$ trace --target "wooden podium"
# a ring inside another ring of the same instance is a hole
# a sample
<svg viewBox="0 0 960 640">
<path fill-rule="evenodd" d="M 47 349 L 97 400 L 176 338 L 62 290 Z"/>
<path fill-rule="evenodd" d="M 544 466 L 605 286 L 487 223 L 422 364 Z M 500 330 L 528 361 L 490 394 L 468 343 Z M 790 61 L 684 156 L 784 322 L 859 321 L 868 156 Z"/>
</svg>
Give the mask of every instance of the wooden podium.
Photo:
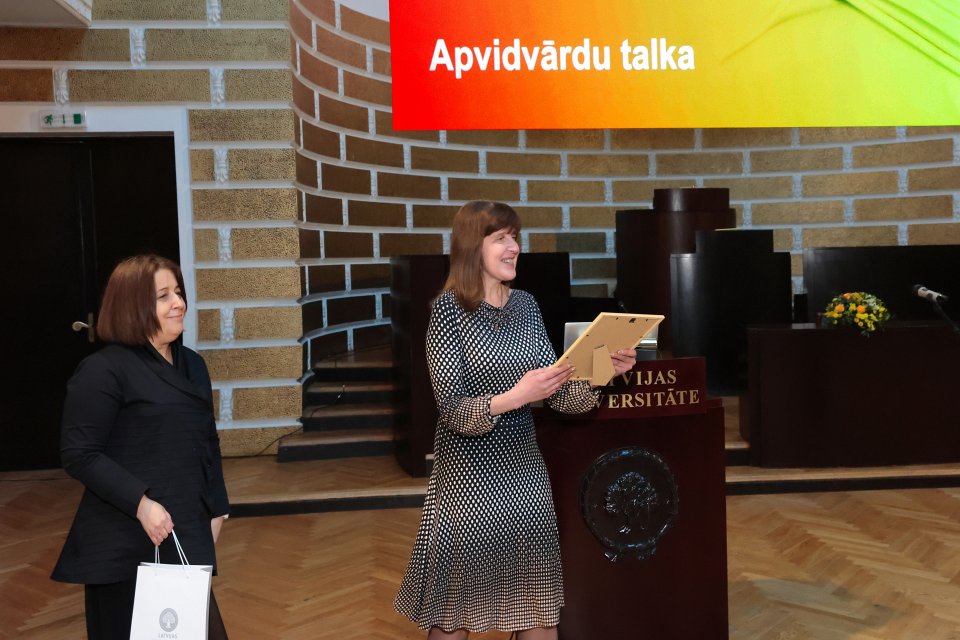
<svg viewBox="0 0 960 640">
<path fill-rule="evenodd" d="M 615 379 L 604 391 L 600 407 L 589 414 L 568 417 L 543 408 L 535 413 L 538 438 L 551 478 L 563 560 L 566 605 L 561 612 L 559 632 L 560 640 L 582 640 L 597 638 L 679 640 L 728 638 L 723 410 L 720 401 L 706 399 L 704 361 L 701 357 L 639 362 L 632 373 Z"/>
<path fill-rule="evenodd" d="M 740 403 L 740 433 L 750 444 L 750 465 L 766 467 L 845 467 L 960 463 L 960 405 L 955 398 L 960 387 L 960 342 L 944 322 L 891 322 L 869 338 L 862 337 L 852 327 L 820 328 L 810 324 L 748 328 L 749 386 Z"/>
</svg>

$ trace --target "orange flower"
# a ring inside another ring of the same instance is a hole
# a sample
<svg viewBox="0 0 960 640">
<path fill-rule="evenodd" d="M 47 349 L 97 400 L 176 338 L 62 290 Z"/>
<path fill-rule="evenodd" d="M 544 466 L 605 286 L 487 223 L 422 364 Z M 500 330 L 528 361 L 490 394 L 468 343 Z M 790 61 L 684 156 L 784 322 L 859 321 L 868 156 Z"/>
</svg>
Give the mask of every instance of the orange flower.
<svg viewBox="0 0 960 640">
<path fill-rule="evenodd" d="M 858 314 L 861 314 L 866 313 L 866 306 L 864 305 L 859 305 L 856 310 Z"/>
<path fill-rule="evenodd" d="M 845 308 L 844 304 L 839 304 L 834 308 L 834 312 L 839 314 L 843 312 Z"/>
<path fill-rule="evenodd" d="M 851 295 L 850 293 L 845 293 L 841 296 L 845 299 L 849 299 Z"/>
</svg>

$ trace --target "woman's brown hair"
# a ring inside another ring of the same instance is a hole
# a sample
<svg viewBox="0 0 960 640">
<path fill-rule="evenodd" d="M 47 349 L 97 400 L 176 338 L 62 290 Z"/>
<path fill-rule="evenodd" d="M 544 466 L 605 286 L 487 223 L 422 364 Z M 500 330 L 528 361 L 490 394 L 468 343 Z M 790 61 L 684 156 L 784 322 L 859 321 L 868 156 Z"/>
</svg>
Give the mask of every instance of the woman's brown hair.
<svg viewBox="0 0 960 640">
<path fill-rule="evenodd" d="M 96 327 L 98 338 L 109 343 L 119 343 L 134 346 L 146 344 L 161 329 L 157 314 L 157 302 L 155 276 L 157 272 L 165 269 L 172 272 L 180 289 L 180 294 L 186 306 L 186 300 L 182 272 L 176 263 L 166 258 L 150 254 L 131 257 L 121 261 L 110 275 L 104 294 Z"/>
<path fill-rule="evenodd" d="M 464 204 L 459 210 L 453 219 L 450 258 L 450 271 L 443 290 L 452 290 L 460 305 L 469 312 L 475 311 L 484 297 L 484 291 L 482 275 L 482 250 L 484 238 L 492 233 L 506 228 L 519 234 L 521 227 L 520 218 L 514 209 L 508 205 L 500 202 L 484 201 L 471 201 Z"/>
</svg>

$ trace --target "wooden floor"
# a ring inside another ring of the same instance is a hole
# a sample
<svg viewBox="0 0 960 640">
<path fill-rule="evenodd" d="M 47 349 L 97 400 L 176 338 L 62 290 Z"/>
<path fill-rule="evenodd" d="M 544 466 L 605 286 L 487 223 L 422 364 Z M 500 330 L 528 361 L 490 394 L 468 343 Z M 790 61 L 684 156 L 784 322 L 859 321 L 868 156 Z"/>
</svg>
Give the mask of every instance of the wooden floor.
<svg viewBox="0 0 960 640">
<path fill-rule="evenodd" d="M 942 640 L 960 638 L 960 489 L 921 489 L 729 497 L 728 502 L 728 552 L 731 638 L 735 640 L 802 639 L 831 640 Z M 392 600 L 402 575 L 419 518 L 419 509 L 391 509 L 317 514 L 232 519 L 226 523 L 219 548 L 221 572 L 214 585 L 232 637 L 236 640 L 277 638 L 323 640 L 423 638 L 423 634 L 392 611 Z M 82 587 L 51 582 L 48 578 L 80 495 L 79 485 L 58 473 L 0 474 L 0 637 L 48 639 L 83 638 Z M 474 638 L 505 640 L 507 633 L 487 633 Z"/>
</svg>

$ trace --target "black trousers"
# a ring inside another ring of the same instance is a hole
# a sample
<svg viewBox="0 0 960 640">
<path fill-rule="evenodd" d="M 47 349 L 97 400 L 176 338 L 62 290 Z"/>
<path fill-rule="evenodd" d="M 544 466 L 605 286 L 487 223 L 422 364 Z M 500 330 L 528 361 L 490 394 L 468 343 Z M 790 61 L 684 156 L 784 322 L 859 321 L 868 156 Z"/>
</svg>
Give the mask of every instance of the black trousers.
<svg viewBox="0 0 960 640">
<path fill-rule="evenodd" d="M 136 577 L 122 582 L 100 585 L 85 585 L 85 604 L 87 633 L 89 640 L 129 640 L 136 583 Z M 208 640 L 227 640 L 227 635 L 217 603 L 211 590 L 208 623 Z"/>
</svg>

